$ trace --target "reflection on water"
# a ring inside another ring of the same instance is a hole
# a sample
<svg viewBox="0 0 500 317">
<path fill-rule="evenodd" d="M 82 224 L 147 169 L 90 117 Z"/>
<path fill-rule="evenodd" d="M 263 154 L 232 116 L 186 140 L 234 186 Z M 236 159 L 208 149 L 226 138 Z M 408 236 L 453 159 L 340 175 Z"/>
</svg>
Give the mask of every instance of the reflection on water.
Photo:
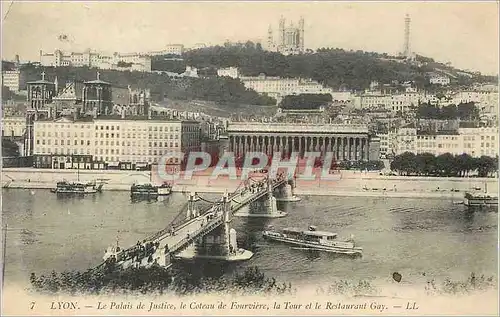
<svg viewBox="0 0 500 317">
<path fill-rule="evenodd" d="M 239 246 L 254 252 L 254 257 L 246 262 L 228 264 L 215 261 L 197 261 L 177 263 L 176 267 L 191 273 L 212 276 L 227 274 L 249 266 L 257 266 L 269 276 L 292 283 L 306 282 L 311 283 L 342 279 L 380 279 L 386 281 L 395 270 L 413 281 L 426 275 L 464 279 L 472 273 L 497 276 L 497 213 L 484 211 L 470 212 L 462 205 L 454 205 L 451 200 L 336 197 L 311 196 L 294 203 L 279 203 L 278 208 L 288 213 L 287 217 L 274 219 L 234 217 L 230 226 L 236 229 Z M 84 198 L 58 198 L 47 190 L 34 190 L 34 195 L 30 191 L 9 189 L 3 191 L 3 220 L 9 225 L 6 266 L 7 281 L 26 283 L 30 272 L 44 273 L 52 270 L 61 271 L 68 269 L 84 270 L 100 262 L 105 249 L 118 241 L 121 246 L 129 246 L 165 227 L 181 211 L 188 198 L 184 195 L 175 193 L 161 200 L 132 201 L 128 192 L 107 192 Z M 363 256 L 355 258 L 315 251 L 301 250 L 288 245 L 263 239 L 262 233 L 270 224 L 277 228 L 318 226 L 318 230 L 335 231 L 341 238 L 353 235 L 357 244 L 364 248 Z M 204 200 L 215 201 L 220 195 L 202 194 Z M 199 211 L 208 207 L 210 203 L 201 200 L 197 203 Z"/>
</svg>

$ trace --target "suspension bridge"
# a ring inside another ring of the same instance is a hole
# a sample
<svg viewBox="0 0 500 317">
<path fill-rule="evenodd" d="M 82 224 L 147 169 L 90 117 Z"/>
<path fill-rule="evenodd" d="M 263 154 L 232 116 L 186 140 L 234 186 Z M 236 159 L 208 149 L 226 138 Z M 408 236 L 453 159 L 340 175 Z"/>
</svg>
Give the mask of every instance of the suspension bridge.
<svg viewBox="0 0 500 317">
<path fill-rule="evenodd" d="M 246 181 L 241 183 L 234 192 L 224 194 L 221 199 L 213 202 L 191 193 L 188 201 L 171 223 L 161 230 L 133 246 L 127 249 L 121 249 L 117 246 L 110 247 L 106 252 L 103 263 L 93 269 L 98 270 L 108 266 L 125 268 L 130 267 L 146 267 L 157 264 L 168 268 L 174 259 L 181 258 L 203 258 L 218 259 L 226 261 L 236 261 L 247 260 L 253 256 L 252 252 L 237 247 L 236 231 L 229 226 L 233 216 L 257 217 L 284 217 L 285 213 L 277 209 L 276 197 L 281 201 L 298 201 L 297 197 L 293 193 L 295 182 L 282 174 L 273 180 L 268 175 L 260 179 L 250 178 Z M 210 206 L 202 211 L 198 211 L 195 203 L 196 199 L 209 202 Z"/>
</svg>

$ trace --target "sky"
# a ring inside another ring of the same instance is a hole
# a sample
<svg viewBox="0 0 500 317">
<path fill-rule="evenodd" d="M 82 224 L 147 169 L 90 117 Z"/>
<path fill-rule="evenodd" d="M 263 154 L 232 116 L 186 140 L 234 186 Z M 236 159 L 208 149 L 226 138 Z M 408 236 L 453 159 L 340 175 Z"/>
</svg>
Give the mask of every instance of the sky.
<svg viewBox="0 0 500 317">
<path fill-rule="evenodd" d="M 161 49 L 171 43 L 180 43 L 188 47 L 198 43 L 209 45 L 223 44 L 226 40 L 234 41 L 261 40 L 265 45 L 269 26 L 273 27 L 276 36 L 280 16 L 285 17 L 287 26 L 291 21 L 297 23 L 302 15 L 305 20 L 305 48 L 333 47 L 380 52 L 395 54 L 403 50 L 405 13 L 412 18 L 410 35 L 411 51 L 444 62 L 450 62 L 457 67 L 494 75 L 498 74 L 499 48 L 498 2 L 322 2 L 318 1 L 288 2 L 172 2 L 114 2 L 110 1 L 78 2 L 22 2 L 15 0 L 2 24 L 2 58 L 10 60 L 19 53 L 21 60 L 39 61 L 39 50 L 52 52 L 56 49 L 71 51 L 82 51 L 88 48 L 99 51 L 112 52 L 144 52 Z M 5 17 L 10 1 L 2 1 L 2 16 Z M 60 35 L 67 35 L 68 41 L 59 41 Z"/>
</svg>

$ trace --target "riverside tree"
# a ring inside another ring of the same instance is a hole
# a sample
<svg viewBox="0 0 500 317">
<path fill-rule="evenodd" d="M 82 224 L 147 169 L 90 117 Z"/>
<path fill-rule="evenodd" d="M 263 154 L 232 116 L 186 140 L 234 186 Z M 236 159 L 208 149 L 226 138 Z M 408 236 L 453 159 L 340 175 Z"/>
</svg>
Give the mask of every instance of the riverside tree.
<svg viewBox="0 0 500 317">
<path fill-rule="evenodd" d="M 475 158 L 466 153 L 458 155 L 453 155 L 449 153 L 445 153 L 438 156 L 430 153 L 414 154 L 410 152 L 406 152 L 399 155 L 395 156 L 390 165 L 392 171 L 398 172 L 399 175 L 412 176 L 429 176 L 452 177 L 467 177 L 470 173 L 475 171 L 479 177 L 487 177 L 491 176 L 497 171 L 498 165 L 498 157 L 495 158 L 487 156 L 483 156 Z"/>
</svg>

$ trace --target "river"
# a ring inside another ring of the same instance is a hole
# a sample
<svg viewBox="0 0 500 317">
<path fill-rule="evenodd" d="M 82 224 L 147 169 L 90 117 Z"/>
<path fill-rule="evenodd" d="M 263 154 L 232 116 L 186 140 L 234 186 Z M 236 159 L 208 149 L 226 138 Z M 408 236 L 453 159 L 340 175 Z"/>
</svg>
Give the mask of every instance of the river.
<svg viewBox="0 0 500 317">
<path fill-rule="evenodd" d="M 279 208 L 288 212 L 288 217 L 275 219 L 233 218 L 232 227 L 236 229 L 239 245 L 256 252 L 250 261 L 220 267 L 229 272 L 249 266 L 257 266 L 267 275 L 292 284 L 327 283 L 334 280 L 369 280 L 383 283 L 389 281 L 395 271 L 401 273 L 403 280 L 412 283 L 419 283 L 434 277 L 441 279 L 447 277 L 464 280 L 473 272 L 497 277 L 497 213 L 484 211 L 468 212 L 464 206 L 452 204 L 452 200 L 428 199 L 378 198 L 306 196 L 300 202 L 280 204 Z M 39 274 L 73 269 L 84 270 L 99 263 L 106 248 L 118 240 L 120 245 L 127 247 L 166 226 L 180 211 L 188 197 L 176 192 L 162 202 L 130 202 L 129 192 L 104 192 L 93 197 L 61 199 L 47 190 L 6 189 L 2 191 L 3 209 L 3 222 L 8 224 L 6 256 L 6 284 L 27 285 L 31 271 Z M 277 228 L 317 226 L 319 230 L 333 231 L 344 237 L 354 236 L 355 241 L 364 248 L 363 256 L 356 258 L 293 249 L 288 245 L 265 241 L 259 233 L 271 223 Z M 203 193 L 202 198 L 209 200 L 219 196 Z"/>
</svg>

